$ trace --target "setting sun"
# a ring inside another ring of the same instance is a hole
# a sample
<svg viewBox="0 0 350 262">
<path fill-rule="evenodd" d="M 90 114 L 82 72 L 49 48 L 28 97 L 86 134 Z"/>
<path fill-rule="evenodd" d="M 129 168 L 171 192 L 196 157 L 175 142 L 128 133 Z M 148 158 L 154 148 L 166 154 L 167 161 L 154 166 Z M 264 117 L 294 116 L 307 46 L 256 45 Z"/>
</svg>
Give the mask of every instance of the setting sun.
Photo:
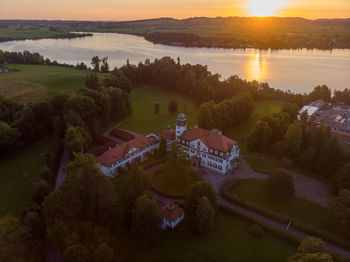
<svg viewBox="0 0 350 262">
<path fill-rule="evenodd" d="M 247 4 L 247 9 L 250 11 L 251 15 L 260 17 L 269 16 L 275 15 L 275 12 L 286 4 L 286 0 L 250 0 Z"/>
</svg>

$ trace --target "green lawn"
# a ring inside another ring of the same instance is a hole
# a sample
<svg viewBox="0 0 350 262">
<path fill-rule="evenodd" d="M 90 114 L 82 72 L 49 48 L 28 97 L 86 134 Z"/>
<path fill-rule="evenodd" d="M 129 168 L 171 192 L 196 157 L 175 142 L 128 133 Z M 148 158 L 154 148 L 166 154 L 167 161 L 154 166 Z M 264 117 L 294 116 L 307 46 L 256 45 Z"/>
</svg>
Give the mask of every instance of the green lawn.
<svg viewBox="0 0 350 262">
<path fill-rule="evenodd" d="M 47 89 L 43 92 L 41 96 L 35 97 L 31 101 L 29 95 L 32 89 L 28 88 L 28 97 L 26 102 L 33 102 L 46 99 L 51 98 L 58 95 L 68 95 L 79 90 L 80 88 L 84 86 L 86 74 L 75 74 L 56 72 L 58 73 L 50 72 L 43 73 L 37 72 L 9 72 L 11 73 L 1 74 L 0 76 L 0 80 L 20 81 L 22 83 L 34 84 L 39 85 Z M 21 98 L 23 101 L 23 92 L 26 91 L 22 89 L 18 90 L 18 85 L 13 85 L 13 93 L 21 93 Z"/>
<path fill-rule="evenodd" d="M 227 136 L 233 139 L 239 143 L 241 147 L 245 147 L 245 140 L 250 130 L 255 122 L 261 118 L 272 113 L 280 111 L 282 106 L 284 102 L 283 101 L 273 100 L 263 100 L 255 102 L 255 107 L 249 119 L 240 125 L 233 128 L 223 133 Z"/>
<path fill-rule="evenodd" d="M 269 173 L 273 172 L 277 170 L 279 166 L 279 164 L 277 160 L 272 158 L 256 156 L 252 156 L 244 155 L 243 157 L 244 159 L 251 168 L 259 172 L 265 173 Z"/>
<path fill-rule="evenodd" d="M 212 232 L 205 236 L 199 237 L 189 233 L 184 220 L 180 225 L 173 230 L 161 232 L 160 240 L 154 245 L 149 246 L 145 246 L 141 244 L 131 236 L 126 234 L 122 237 L 118 249 L 125 261 L 154 261 L 185 262 L 189 261 L 193 262 L 198 261 L 202 262 L 209 261 L 214 262 L 218 261 L 223 262 L 230 262 L 234 261 L 241 262 L 256 261 L 265 262 L 277 262 L 286 261 L 287 257 L 295 253 L 297 248 L 288 242 L 266 232 L 263 239 L 258 240 L 250 236 L 249 231 L 251 224 L 240 218 L 224 212 L 219 212 Z"/>
<path fill-rule="evenodd" d="M 30 204 L 32 191 L 35 184 L 39 179 L 39 172 L 45 163 L 45 155 L 50 145 L 50 139 L 45 140 L 43 139 L 28 146 L 23 149 L 19 153 L 7 156 L 0 160 L 0 217 L 7 215 L 13 215 L 19 217 L 28 206 Z"/>
<path fill-rule="evenodd" d="M 177 114 L 184 111 L 188 120 L 188 128 L 194 126 L 197 122 L 197 108 L 194 102 L 189 98 L 183 95 L 168 92 L 156 87 L 147 87 L 135 91 L 135 98 L 132 102 L 133 111 L 129 119 L 120 126 L 122 128 L 144 134 L 152 133 L 156 133 L 170 125 L 174 128 Z M 174 114 L 170 114 L 168 111 L 168 103 L 174 97 L 178 103 L 178 113 Z M 157 101 L 160 105 L 160 113 L 155 115 L 154 109 L 154 105 Z"/>
<path fill-rule="evenodd" d="M 152 184 L 154 188 L 155 186 L 156 191 L 160 192 L 160 193 L 164 192 L 165 195 L 176 197 L 183 197 L 189 194 L 191 186 L 196 182 L 200 180 L 200 176 L 198 176 L 195 172 L 191 170 L 187 172 L 183 172 L 176 175 L 176 179 L 169 178 L 169 173 L 161 169 L 154 172 L 151 176 Z M 170 174 L 173 175 L 175 174 Z"/>
<path fill-rule="evenodd" d="M 232 195 L 236 195 L 241 198 L 252 202 L 263 207 L 265 207 L 282 214 L 287 215 L 306 222 L 320 228 L 327 230 L 331 230 L 328 220 L 329 216 L 329 210 L 326 208 L 311 202 L 299 197 L 294 197 L 289 200 L 281 200 L 272 198 L 268 193 L 265 188 L 266 180 L 260 179 L 242 179 L 240 183 L 231 190 Z"/>
</svg>

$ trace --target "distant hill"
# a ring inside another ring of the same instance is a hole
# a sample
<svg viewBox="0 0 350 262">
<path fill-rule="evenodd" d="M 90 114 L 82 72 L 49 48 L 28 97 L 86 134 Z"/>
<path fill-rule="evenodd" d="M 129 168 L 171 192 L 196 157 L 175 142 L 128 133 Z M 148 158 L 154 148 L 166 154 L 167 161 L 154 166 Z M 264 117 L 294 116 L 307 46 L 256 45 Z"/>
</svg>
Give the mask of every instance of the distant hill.
<svg viewBox="0 0 350 262">
<path fill-rule="evenodd" d="M 345 48 L 350 48 L 350 19 L 322 19 L 312 20 L 292 17 L 288 18 L 272 17 L 261 18 L 257 17 L 219 17 L 215 18 L 199 17 L 183 19 L 161 18 L 132 21 L 111 22 L 87 21 L 60 21 L 6 20 L 0 21 L 0 39 L 2 30 L 26 30 L 27 36 L 32 30 L 44 27 L 49 28 L 48 32 L 52 34 L 52 29 L 57 33 L 66 33 L 71 31 L 100 32 L 113 32 L 131 34 L 143 36 L 151 42 L 170 45 L 207 47 L 240 48 L 252 47 L 265 49 L 266 48 L 280 49 L 301 48 L 317 48 L 322 49 Z"/>
</svg>

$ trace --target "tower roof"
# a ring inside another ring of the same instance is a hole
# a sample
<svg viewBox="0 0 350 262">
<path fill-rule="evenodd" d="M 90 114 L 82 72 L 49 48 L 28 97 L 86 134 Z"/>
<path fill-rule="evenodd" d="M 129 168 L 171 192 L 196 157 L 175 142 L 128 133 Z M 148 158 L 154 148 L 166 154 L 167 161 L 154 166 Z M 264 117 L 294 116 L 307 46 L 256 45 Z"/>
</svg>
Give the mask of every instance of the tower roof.
<svg viewBox="0 0 350 262">
<path fill-rule="evenodd" d="M 179 115 L 178 113 L 177 120 L 182 121 L 183 121 L 187 120 L 185 114 L 184 113 L 180 113 Z"/>
</svg>

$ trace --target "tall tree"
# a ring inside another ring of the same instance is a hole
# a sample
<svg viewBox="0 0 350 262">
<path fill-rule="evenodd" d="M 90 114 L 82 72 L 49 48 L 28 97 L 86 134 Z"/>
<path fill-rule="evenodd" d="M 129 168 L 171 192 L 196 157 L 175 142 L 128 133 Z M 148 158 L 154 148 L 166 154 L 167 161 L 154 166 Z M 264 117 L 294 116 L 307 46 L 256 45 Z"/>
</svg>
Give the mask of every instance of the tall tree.
<svg viewBox="0 0 350 262">
<path fill-rule="evenodd" d="M 135 204 L 135 208 L 133 209 L 132 222 L 132 232 L 143 240 L 148 241 L 153 241 L 157 239 L 159 231 L 159 227 L 161 223 L 162 219 L 162 214 L 161 216 L 160 208 L 156 199 L 152 199 L 148 194 L 144 194 L 138 198 Z"/>
<path fill-rule="evenodd" d="M 289 125 L 289 126 L 284 138 L 285 138 L 284 143 L 286 154 L 290 156 L 294 156 L 300 151 L 302 142 L 302 128 L 300 122 L 296 121 L 293 124 Z"/>
<path fill-rule="evenodd" d="M 215 215 L 215 211 L 211 203 L 205 195 L 198 200 L 198 202 L 196 210 L 195 221 L 197 230 L 200 235 L 203 235 L 207 233 L 213 228 L 214 224 Z"/>
<path fill-rule="evenodd" d="M 350 239 L 350 190 L 349 190 L 344 189 L 339 192 L 339 196 L 337 196 L 331 199 L 330 204 L 330 208 L 332 216 L 332 220 L 334 224 L 339 235 L 344 237 L 348 239 Z"/>
<path fill-rule="evenodd" d="M 98 56 L 94 56 L 93 58 L 92 56 L 91 65 L 93 66 L 93 70 L 97 72 L 100 71 L 100 63 L 101 61 L 99 57 Z"/>
<path fill-rule="evenodd" d="M 168 111 L 172 114 L 176 113 L 178 110 L 178 103 L 175 99 L 171 99 L 168 106 Z"/>
<path fill-rule="evenodd" d="M 108 73 L 109 71 L 108 57 L 103 57 L 101 60 L 101 67 L 100 69 L 102 73 Z"/>
</svg>

